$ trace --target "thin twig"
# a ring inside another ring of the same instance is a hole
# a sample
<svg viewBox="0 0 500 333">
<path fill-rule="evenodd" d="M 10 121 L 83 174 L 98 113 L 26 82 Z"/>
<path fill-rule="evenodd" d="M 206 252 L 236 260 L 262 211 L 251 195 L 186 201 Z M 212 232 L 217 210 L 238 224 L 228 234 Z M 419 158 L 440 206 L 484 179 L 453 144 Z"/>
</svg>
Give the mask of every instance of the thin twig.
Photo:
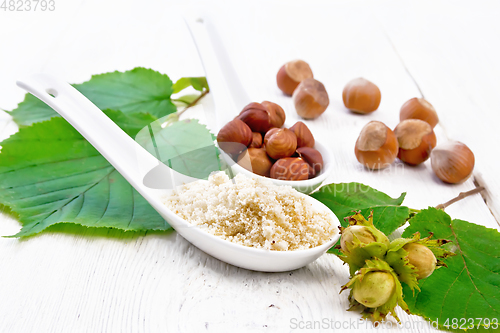
<svg viewBox="0 0 500 333">
<path fill-rule="evenodd" d="M 467 197 L 473 195 L 482 191 L 486 189 L 482 186 L 479 186 L 472 190 L 466 192 L 462 192 L 456 197 L 443 204 L 440 204 L 435 207 L 437 209 L 441 209 L 443 210 L 450 205 Z"/>
<path fill-rule="evenodd" d="M 182 111 L 179 111 L 177 115 L 180 116 L 188 109 L 193 106 L 197 104 L 205 95 L 209 93 L 209 89 L 206 89 L 192 102 L 185 107 Z"/>
</svg>

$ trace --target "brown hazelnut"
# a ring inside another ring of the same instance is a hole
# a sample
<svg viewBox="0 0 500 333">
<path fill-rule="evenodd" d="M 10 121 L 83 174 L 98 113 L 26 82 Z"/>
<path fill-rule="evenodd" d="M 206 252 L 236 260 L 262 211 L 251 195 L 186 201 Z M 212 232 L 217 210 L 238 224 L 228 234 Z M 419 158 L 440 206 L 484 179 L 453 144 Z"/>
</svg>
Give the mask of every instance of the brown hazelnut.
<svg viewBox="0 0 500 333">
<path fill-rule="evenodd" d="M 372 121 L 363 127 L 363 128 L 356 142 L 355 149 L 355 154 L 359 162 L 369 169 L 381 169 L 386 167 L 393 163 L 397 155 L 399 146 L 393 131 L 380 121 Z"/>
<path fill-rule="evenodd" d="M 303 122 L 299 121 L 293 125 L 290 129 L 296 135 L 297 139 L 297 147 L 314 147 L 315 141 L 313 136 L 311 132 L 307 126 L 306 126 Z"/>
<path fill-rule="evenodd" d="M 297 139 L 294 133 L 288 129 L 284 128 L 273 128 L 267 132 L 264 138 L 264 143 L 267 153 L 270 157 L 274 159 L 278 159 L 286 157 L 293 155 L 297 147 Z"/>
<path fill-rule="evenodd" d="M 381 99 L 381 93 L 378 87 L 373 83 L 363 78 L 356 78 L 347 83 L 343 91 L 343 101 L 345 106 L 353 112 L 364 114 L 373 112 L 379 107 Z"/>
<path fill-rule="evenodd" d="M 429 157 L 432 150 L 436 145 L 436 137 L 431 126 L 425 121 L 417 119 L 408 119 L 399 123 L 395 129 L 394 132 L 398 141 L 399 146 L 398 157 L 402 161 L 411 165 L 417 165 L 427 160 Z"/>
<path fill-rule="evenodd" d="M 437 114 L 434 107 L 426 100 L 423 98 L 412 98 L 405 103 L 401 108 L 400 113 L 400 121 L 408 119 L 419 119 L 424 121 L 428 123 L 433 129 L 439 121 Z"/>
<path fill-rule="evenodd" d="M 282 127 L 286 119 L 286 116 L 284 110 L 277 104 L 272 102 L 266 101 L 264 101 L 260 104 L 263 106 L 267 109 L 269 113 L 270 121 L 272 127 Z"/>
<path fill-rule="evenodd" d="M 277 74 L 277 84 L 280 90 L 281 90 L 287 95 L 291 96 L 296 88 L 302 80 L 309 78 L 313 78 L 313 74 L 311 69 L 309 65 L 304 61 L 300 60 L 295 60 L 287 63 L 281 67 Z"/>
<path fill-rule="evenodd" d="M 242 121 L 238 119 L 234 119 L 221 128 L 217 136 L 217 141 L 220 148 L 224 151 L 229 154 L 238 154 L 245 150 L 252 140 L 252 132 L 250 128 Z"/>
<path fill-rule="evenodd" d="M 308 163 L 310 167 L 309 178 L 312 178 L 319 174 L 323 168 L 324 162 L 321 153 L 317 150 L 313 148 L 307 147 L 302 147 L 295 150 L 298 154 L 304 161 Z"/>
<path fill-rule="evenodd" d="M 309 166 L 302 158 L 298 157 L 288 157 L 277 160 L 273 165 L 270 172 L 271 178 L 283 180 L 304 180 L 308 179 Z"/>
<path fill-rule="evenodd" d="M 270 121 L 269 112 L 266 108 L 259 103 L 253 102 L 244 107 L 240 114 L 236 118 L 241 120 L 247 124 L 253 132 L 257 132 L 264 133 L 268 131 L 272 126 Z"/>
<path fill-rule="evenodd" d="M 249 171 L 253 172 L 261 176 L 270 177 L 270 170 L 273 164 L 273 162 L 266 153 L 265 149 L 261 148 L 250 148 L 238 156 L 238 164 Z"/>
<path fill-rule="evenodd" d="M 431 165 L 434 172 L 437 176 L 440 179 L 444 182 L 453 184 L 462 182 L 469 178 L 474 168 L 475 160 L 474 154 L 472 152 L 465 144 L 457 141 L 453 141 L 437 146 L 431 153 Z"/>
<path fill-rule="evenodd" d="M 261 148 L 262 146 L 263 141 L 262 134 L 258 132 L 252 132 L 252 141 L 248 147 L 251 148 Z"/>
<path fill-rule="evenodd" d="M 293 100 L 298 115 L 306 119 L 313 119 L 319 117 L 327 108 L 329 104 L 329 99 L 327 91 L 322 83 L 312 78 L 309 78 L 302 81 L 295 90 L 293 94 Z"/>
</svg>

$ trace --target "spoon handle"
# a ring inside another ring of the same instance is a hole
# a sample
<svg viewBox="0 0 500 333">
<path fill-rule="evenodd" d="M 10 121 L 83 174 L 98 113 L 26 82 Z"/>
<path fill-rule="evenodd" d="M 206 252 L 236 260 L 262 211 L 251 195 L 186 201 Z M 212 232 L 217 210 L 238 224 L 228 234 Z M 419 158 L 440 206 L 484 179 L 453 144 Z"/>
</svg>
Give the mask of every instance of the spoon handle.
<svg viewBox="0 0 500 333">
<path fill-rule="evenodd" d="M 71 85 L 47 74 L 37 74 L 18 81 L 17 85 L 26 90 L 50 106 L 72 125 L 83 136 L 122 174 L 133 187 L 145 197 L 148 191 L 143 182 L 144 177 L 148 171 L 159 165 L 159 161 L 130 137 L 96 106 Z"/>
<path fill-rule="evenodd" d="M 245 91 L 228 55 L 226 51 L 223 43 L 214 26 L 206 15 L 197 15 L 185 16 L 185 21 L 191 33 L 194 42 L 197 48 L 199 56 L 202 62 L 215 106 L 216 110 L 216 123 L 218 130 L 228 122 L 232 120 L 246 104 L 250 103 L 250 99 Z"/>
</svg>

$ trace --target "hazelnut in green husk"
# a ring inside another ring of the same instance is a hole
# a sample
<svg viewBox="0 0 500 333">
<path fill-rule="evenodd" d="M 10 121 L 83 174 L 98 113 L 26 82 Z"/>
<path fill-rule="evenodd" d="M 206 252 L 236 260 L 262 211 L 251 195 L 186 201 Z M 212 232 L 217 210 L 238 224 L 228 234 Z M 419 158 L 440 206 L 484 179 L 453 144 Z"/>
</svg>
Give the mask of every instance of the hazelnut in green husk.
<svg viewBox="0 0 500 333">
<path fill-rule="evenodd" d="M 385 260 L 394 270 L 398 275 L 400 281 L 405 283 L 412 289 L 419 289 L 417 280 L 429 277 L 435 269 L 441 266 L 445 266 L 442 260 L 455 254 L 440 247 L 449 241 L 442 239 L 431 240 L 432 235 L 421 240 L 418 232 L 413 235 L 413 238 L 399 238 L 392 241 L 387 252 Z"/>
<path fill-rule="evenodd" d="M 437 259 L 429 248 L 422 244 L 416 243 L 409 243 L 402 248 L 408 252 L 408 257 L 409 263 L 417 268 L 417 279 L 421 279 L 426 278 L 432 274 L 436 267 Z"/>
<path fill-rule="evenodd" d="M 346 285 L 342 287 L 341 292 L 346 289 L 350 288 L 351 290 L 349 297 L 351 304 L 350 310 L 361 306 L 362 310 L 363 318 L 375 321 L 381 321 L 390 313 L 399 323 L 399 319 L 396 314 L 395 308 L 398 304 L 405 311 L 409 311 L 407 305 L 403 299 L 402 287 L 397 275 L 393 269 L 383 260 L 375 257 L 371 260 L 366 260 L 366 265 L 357 272 Z"/>
<path fill-rule="evenodd" d="M 454 254 L 441 247 L 449 241 L 441 239 L 431 240 L 432 235 L 421 240 L 418 232 L 414 234 L 412 238 L 398 238 L 390 242 L 385 234 L 373 226 L 373 215 L 371 213 L 367 221 L 361 213 L 357 213 L 345 219 L 349 222 L 349 227 L 341 228 L 341 255 L 337 256 L 349 265 L 351 280 L 340 290 L 350 289 L 349 299 L 351 304 L 351 309 L 358 308 L 362 309 L 363 318 L 370 319 L 376 323 L 384 319 L 389 313 L 399 322 L 394 308 L 399 305 L 404 311 L 409 313 L 409 309 L 403 298 L 402 282 L 406 283 L 412 290 L 419 290 L 418 279 L 428 278 L 437 267 L 445 266 L 442 260 Z"/>
<path fill-rule="evenodd" d="M 350 253 L 352 248 L 356 246 L 354 242 L 355 238 L 359 241 L 360 244 L 368 244 L 376 241 L 375 237 L 367 227 L 359 225 L 353 225 L 344 229 L 342 233 L 341 244 L 341 248 L 344 253 Z"/>
<path fill-rule="evenodd" d="M 345 228 L 341 228 L 341 253 L 340 259 L 349 264 L 351 277 L 365 265 L 365 261 L 374 258 L 383 258 L 388 250 L 390 244 L 386 235 L 376 228 L 373 224 L 373 211 L 367 221 L 359 211 L 355 214 L 345 219 L 349 222 L 349 226 Z"/>
<path fill-rule="evenodd" d="M 361 279 L 357 280 L 352 288 L 353 290 L 353 296 L 355 300 L 366 307 L 373 308 L 379 307 L 387 302 L 393 293 L 395 288 L 395 279 L 390 273 L 381 271 L 372 271 L 374 272 L 369 272 Z"/>
</svg>

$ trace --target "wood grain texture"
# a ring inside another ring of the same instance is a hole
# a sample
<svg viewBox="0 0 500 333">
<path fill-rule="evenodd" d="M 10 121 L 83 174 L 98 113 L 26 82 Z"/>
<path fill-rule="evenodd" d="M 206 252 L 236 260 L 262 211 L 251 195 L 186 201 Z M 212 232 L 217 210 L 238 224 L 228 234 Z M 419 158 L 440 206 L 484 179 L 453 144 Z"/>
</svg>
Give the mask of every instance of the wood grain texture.
<svg viewBox="0 0 500 333">
<path fill-rule="evenodd" d="M 410 8 L 400 6 L 386 7 L 387 11 L 377 11 L 378 20 L 394 44 L 395 49 L 402 59 L 407 69 L 418 83 L 426 99 L 434 105 L 449 139 L 461 141 L 468 145 L 475 154 L 476 164 L 474 175 L 476 181 L 487 188 L 485 195 L 488 205 L 498 221 L 500 220 L 500 179 L 497 174 L 500 157 L 496 152 L 500 136 L 496 123 L 498 119 L 498 99 L 500 67 L 497 60 L 500 55 L 500 46 L 493 41 L 500 37 L 498 23 L 494 18 L 500 13 L 500 3 L 491 1 L 479 1 L 473 10 L 465 1 L 456 2 L 452 7 L 447 1 L 426 2 Z"/>
<path fill-rule="evenodd" d="M 478 159 L 475 176 L 484 174 L 495 211 L 499 184 L 488 163 L 481 162 L 492 147 L 478 144 L 481 137 L 492 143 L 497 139 L 496 131 L 480 131 L 483 125 L 491 129 L 498 117 L 493 102 L 499 49 L 486 43 L 498 30 L 494 4 L 475 5 L 461 3 L 450 12 L 450 1 L 431 2 L 379 2 L 374 5 L 366 1 L 311 1 L 306 11 L 302 2 L 294 1 L 268 3 L 263 1 L 232 3 L 217 0 L 207 10 L 250 97 L 256 101 L 271 100 L 284 106 L 290 124 L 298 120 L 290 98 L 283 95 L 275 85 L 275 74 L 283 62 L 300 57 L 309 62 L 317 79 L 323 82 L 330 95 L 331 106 L 319 119 L 306 122 L 318 139 L 329 143 L 335 158 L 335 171 L 326 182 L 361 182 L 394 196 L 408 192 L 405 204 L 413 208 L 423 208 L 445 202 L 460 192 L 474 187 L 472 180 L 453 186 L 444 185 L 432 173 L 428 162 L 418 167 L 408 167 L 399 162 L 389 169 L 369 173 L 354 158 L 354 143 L 362 127 L 370 120 L 381 120 L 393 129 L 399 122 L 399 107 L 408 99 L 423 94 L 436 106 L 442 121 L 436 130 L 439 143 L 453 137 L 470 143 Z M 24 240 L 0 238 L 0 332 L 217 332 L 294 331 L 293 323 L 319 321 L 347 323 L 342 332 L 372 331 L 372 327 L 363 323 L 356 325 L 360 317 L 356 312 L 348 312 L 347 292 L 339 294 L 340 287 L 348 281 L 348 270 L 335 256 L 328 254 L 302 269 L 291 272 L 269 274 L 249 271 L 224 264 L 192 246 L 174 232 L 146 234 L 58 225 L 40 235 Z M 174 2 L 142 1 L 101 2 L 92 0 L 61 5 L 52 15 L 8 16 L 0 21 L 2 46 L 12 52 L 0 52 L 0 108 L 10 110 L 21 101 L 24 93 L 13 85 L 17 77 L 36 72 L 50 72 L 70 82 L 83 82 L 92 74 L 141 66 L 150 67 L 167 74 L 174 80 L 182 76 L 201 76 L 204 71 Z M 342 105 L 341 94 L 345 82 L 362 75 L 377 84 L 382 91 L 382 103 L 378 111 L 368 116 L 354 116 Z M 446 209 L 451 216 L 491 227 L 499 227 L 481 196 L 474 196 Z M 421 317 L 407 315 L 398 309 L 398 313 L 406 328 L 393 328 L 403 332 L 429 332 L 433 330 Z M 0 235 L 14 235 L 21 228 L 15 218 L 4 213 L 0 217 Z M 201 108 L 190 110 L 185 116 L 210 116 L 214 106 L 208 95 Z M 17 130 L 7 114 L 0 117 L 2 138 Z M 190 1 L 183 8 L 201 10 L 202 2 Z M 15 32 L 5 30 L 15 23 L 25 28 Z M 472 126 L 482 134 L 479 139 L 466 126 Z M 497 155 L 488 160 L 496 163 Z"/>
</svg>

